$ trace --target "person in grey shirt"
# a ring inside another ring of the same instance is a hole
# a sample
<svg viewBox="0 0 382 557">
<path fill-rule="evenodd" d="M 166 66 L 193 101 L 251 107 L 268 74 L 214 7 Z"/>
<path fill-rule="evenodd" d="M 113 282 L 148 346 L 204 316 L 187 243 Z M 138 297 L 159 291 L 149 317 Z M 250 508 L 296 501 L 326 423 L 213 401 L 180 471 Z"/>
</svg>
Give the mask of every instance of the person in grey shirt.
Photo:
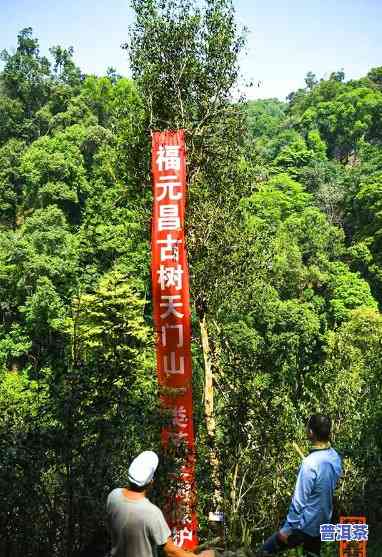
<svg viewBox="0 0 382 557">
<path fill-rule="evenodd" d="M 299 545 L 303 546 L 304 554 L 313 557 L 320 555 L 321 542 L 320 535 L 320 525 L 331 522 L 333 507 L 333 495 L 336 484 L 342 472 L 342 465 L 340 456 L 330 445 L 331 420 L 328 416 L 317 414 L 310 417 L 308 422 L 307 433 L 308 437 L 312 443 L 312 447 L 308 456 L 304 458 L 299 471 L 293 496 L 286 519 L 280 530 L 271 536 L 263 545 L 261 555 L 270 555 L 282 552 Z"/>
<path fill-rule="evenodd" d="M 152 451 L 144 451 L 133 460 L 128 471 L 128 486 L 124 488 L 116 488 L 109 495 L 107 499 L 107 524 L 110 532 L 112 548 L 110 553 L 111 557 L 157 557 L 159 547 L 163 547 L 164 552 L 167 557 L 197 557 L 194 553 L 178 548 L 172 541 L 169 528 L 161 510 L 146 498 L 146 494 L 153 481 L 154 476 L 158 463 L 158 456 Z"/>
</svg>

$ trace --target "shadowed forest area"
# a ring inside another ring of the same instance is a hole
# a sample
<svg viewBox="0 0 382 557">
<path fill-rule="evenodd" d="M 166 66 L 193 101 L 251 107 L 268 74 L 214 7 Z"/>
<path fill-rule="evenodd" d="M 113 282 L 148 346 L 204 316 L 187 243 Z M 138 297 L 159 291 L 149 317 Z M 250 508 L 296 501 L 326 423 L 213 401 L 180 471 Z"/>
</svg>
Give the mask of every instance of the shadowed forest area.
<svg viewBox="0 0 382 557">
<path fill-rule="evenodd" d="M 285 103 L 275 99 L 244 101 L 234 93 L 240 74 L 237 57 L 246 43 L 229 0 L 207 0 L 203 7 L 191 0 L 133 0 L 136 21 L 126 33 L 125 55 L 130 58 L 131 78 L 118 75 L 112 67 L 101 77 L 83 74 L 76 65 L 74 49 L 56 45 L 43 54 L 31 27 L 19 31 L 15 52 L 1 52 L 0 99 L 0 555 L 4 557 L 104 557 L 108 544 L 105 528 L 105 503 L 108 491 L 126 482 L 128 462 L 147 447 L 161 453 L 159 409 L 153 334 L 150 274 L 150 227 L 151 221 L 150 130 L 182 127 L 186 130 L 188 171 L 187 244 L 191 284 L 198 507 L 201 540 L 209 536 L 206 518 L 218 502 L 226 514 L 226 545 L 236 547 L 259 543 L 277 527 L 287 511 L 301 458 L 293 446 L 294 441 L 306 454 L 305 421 L 314 411 L 331 415 L 333 422 L 333 444 L 344 458 L 344 473 L 336 494 L 334 521 L 341 515 L 366 515 L 370 530 L 370 555 L 382 555 L 376 534 L 382 527 L 382 249 L 382 66 L 371 70 L 361 79 L 348 81 L 342 71 L 334 71 L 327 80 L 308 73 L 305 87 L 291 93 Z M 213 376 L 214 406 L 206 421 L 204 389 L 206 367 Z M 152 498 L 160 504 L 166 490 L 163 462 Z M 337 555 L 338 545 L 327 544 L 325 556 Z"/>
</svg>

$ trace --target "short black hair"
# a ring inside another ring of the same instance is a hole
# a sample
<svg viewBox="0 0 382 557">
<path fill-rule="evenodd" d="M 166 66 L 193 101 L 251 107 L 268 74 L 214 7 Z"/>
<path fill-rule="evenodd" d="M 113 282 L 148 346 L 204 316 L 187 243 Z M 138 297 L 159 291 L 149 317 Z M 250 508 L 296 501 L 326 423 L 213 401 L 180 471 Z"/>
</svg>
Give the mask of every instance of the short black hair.
<svg viewBox="0 0 382 557">
<path fill-rule="evenodd" d="M 325 415 L 319 414 L 314 414 L 309 418 L 308 425 L 309 428 L 313 433 L 318 441 L 329 441 L 330 437 L 331 429 L 331 421 L 330 417 Z"/>
<path fill-rule="evenodd" d="M 133 482 L 129 480 L 128 481 L 128 488 L 132 491 L 140 493 L 146 490 L 149 484 L 143 485 L 145 486 L 139 486 Z"/>
</svg>

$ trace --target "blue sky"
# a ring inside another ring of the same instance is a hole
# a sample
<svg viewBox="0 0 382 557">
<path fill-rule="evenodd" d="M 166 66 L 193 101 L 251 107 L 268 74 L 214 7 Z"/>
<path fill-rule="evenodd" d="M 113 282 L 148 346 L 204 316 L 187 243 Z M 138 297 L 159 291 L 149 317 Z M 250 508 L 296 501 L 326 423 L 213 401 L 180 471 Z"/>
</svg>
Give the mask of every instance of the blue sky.
<svg viewBox="0 0 382 557">
<path fill-rule="evenodd" d="M 362 76 L 372 67 L 382 65 L 382 43 L 381 36 L 382 14 L 382 0 L 234 0 L 238 22 L 249 27 L 247 55 L 242 57 L 241 64 L 244 81 L 254 80 L 257 86 L 246 90 L 247 96 L 254 98 L 278 97 L 282 99 L 290 92 L 304 85 L 304 77 L 308 71 L 313 71 L 319 77 L 328 76 L 331 71 L 343 69 L 348 79 Z M 49 47 L 57 44 L 74 47 L 76 61 L 83 71 L 89 73 L 103 74 L 108 66 L 114 66 L 122 74 L 128 74 L 128 66 L 125 52 L 121 50 L 120 44 L 127 39 L 127 29 L 132 20 L 132 13 L 126 0 L 0 0 L 0 48 L 11 49 L 16 46 L 16 34 L 24 27 L 31 26 L 39 39 L 41 52 L 46 53 Z"/>
</svg>

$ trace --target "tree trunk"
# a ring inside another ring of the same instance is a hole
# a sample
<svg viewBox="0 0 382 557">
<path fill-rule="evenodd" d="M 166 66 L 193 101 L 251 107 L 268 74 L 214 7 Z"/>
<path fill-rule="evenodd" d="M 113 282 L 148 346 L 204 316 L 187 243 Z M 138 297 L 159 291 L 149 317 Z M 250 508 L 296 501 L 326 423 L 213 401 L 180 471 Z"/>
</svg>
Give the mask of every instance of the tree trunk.
<svg viewBox="0 0 382 557">
<path fill-rule="evenodd" d="M 214 396 L 213 373 L 211 358 L 209 341 L 206 318 L 205 312 L 200 322 L 201 336 L 205 370 L 205 386 L 204 390 L 205 402 L 205 413 L 207 433 L 208 437 L 207 444 L 209 448 L 210 462 L 212 474 L 213 490 L 213 511 L 220 510 L 222 501 L 221 492 L 221 484 L 219 474 L 219 461 L 216 450 L 215 443 L 215 432 L 216 426 L 214 414 Z"/>
</svg>

